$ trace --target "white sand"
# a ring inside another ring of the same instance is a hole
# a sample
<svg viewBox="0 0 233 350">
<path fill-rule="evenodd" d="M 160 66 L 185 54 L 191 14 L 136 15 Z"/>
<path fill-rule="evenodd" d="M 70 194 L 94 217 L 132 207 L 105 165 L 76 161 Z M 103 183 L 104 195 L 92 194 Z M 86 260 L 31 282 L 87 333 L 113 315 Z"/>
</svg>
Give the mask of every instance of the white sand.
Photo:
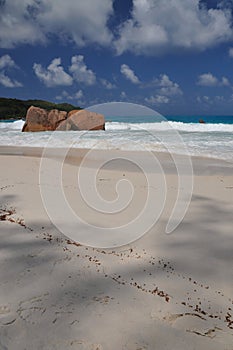
<svg viewBox="0 0 233 350">
<path fill-rule="evenodd" d="M 226 349 L 233 350 L 233 171 L 233 166 L 224 162 L 199 158 L 193 159 L 195 175 L 192 201 L 183 221 L 171 235 L 165 235 L 164 230 L 177 193 L 177 178 L 168 156 L 164 154 L 157 155 L 165 168 L 168 187 L 168 196 L 165 209 L 157 224 L 139 240 L 125 247 L 105 250 L 76 245 L 56 229 L 47 215 L 40 196 L 39 179 L 40 151 L 22 149 L 22 154 L 14 155 L 15 148 L 1 148 L 0 195 L 0 217 L 7 219 L 0 222 L 0 350 L 69 349 L 107 350 L 172 349 Z M 97 187 L 101 195 L 111 201 L 116 193 L 115 184 L 123 175 L 131 181 L 136 189 L 136 205 L 129 208 L 127 213 L 110 220 L 112 226 L 140 209 L 137 205 L 145 200 L 147 188 L 144 177 L 131 166 L 120 161 L 104 168 L 97 176 Z M 83 205 L 77 192 L 76 174 L 79 162 L 85 151 L 80 152 L 79 157 L 74 152 L 65 166 L 64 175 L 64 190 L 71 204 L 82 216 L 96 224 L 109 224 L 109 217 L 103 214 L 89 214 L 88 208 Z M 95 163 L 90 161 L 89 165 L 95 167 Z"/>
</svg>

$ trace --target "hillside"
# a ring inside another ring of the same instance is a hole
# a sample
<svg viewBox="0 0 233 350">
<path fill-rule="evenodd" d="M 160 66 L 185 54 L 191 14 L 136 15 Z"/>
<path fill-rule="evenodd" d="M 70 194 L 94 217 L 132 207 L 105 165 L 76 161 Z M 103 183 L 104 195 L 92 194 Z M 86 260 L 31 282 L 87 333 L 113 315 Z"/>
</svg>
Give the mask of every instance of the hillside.
<svg viewBox="0 0 233 350">
<path fill-rule="evenodd" d="M 42 100 L 25 100 L 27 101 L 16 99 L 4 98 L 0 98 L 0 119 L 4 120 L 5 119 L 21 119 L 26 117 L 26 114 L 27 110 L 31 105 L 49 110 L 54 109 L 63 110 L 68 112 L 74 109 L 81 109 L 81 108 L 67 103 L 63 103 L 57 104 Z"/>
</svg>

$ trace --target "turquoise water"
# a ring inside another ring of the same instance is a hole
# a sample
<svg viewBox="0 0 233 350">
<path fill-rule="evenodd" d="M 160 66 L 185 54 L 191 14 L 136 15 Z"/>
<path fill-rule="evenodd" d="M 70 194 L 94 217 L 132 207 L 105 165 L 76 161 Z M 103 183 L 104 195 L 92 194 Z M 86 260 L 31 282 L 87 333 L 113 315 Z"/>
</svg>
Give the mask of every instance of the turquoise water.
<svg viewBox="0 0 233 350">
<path fill-rule="evenodd" d="M 193 115 L 194 116 L 164 116 L 166 117 L 160 116 L 107 116 L 104 118 L 108 121 L 122 122 L 131 123 L 149 123 L 158 122 L 164 120 L 179 122 L 188 123 L 199 123 L 199 120 L 203 119 L 206 123 L 217 124 L 233 124 L 233 116 L 204 116 L 206 115 L 201 116 L 197 116 Z M 10 120 L 0 120 L 0 123 L 10 123 L 14 122 L 12 119 Z"/>
<path fill-rule="evenodd" d="M 229 124 L 233 124 L 233 116 L 203 116 L 205 115 L 197 117 L 198 116 L 167 116 L 166 118 L 171 121 L 178 121 L 186 123 L 195 123 L 199 122 L 200 119 L 202 119 L 207 123 L 220 124 L 218 123 Z"/>
<path fill-rule="evenodd" d="M 206 123 L 217 124 L 233 124 L 233 116 L 197 116 L 193 115 L 195 116 L 165 116 L 167 117 L 159 116 L 106 116 L 106 120 L 109 121 L 121 122 L 134 123 L 149 123 L 158 122 L 164 120 L 179 122 L 188 123 L 199 123 L 199 120 L 203 119 Z"/>
</svg>

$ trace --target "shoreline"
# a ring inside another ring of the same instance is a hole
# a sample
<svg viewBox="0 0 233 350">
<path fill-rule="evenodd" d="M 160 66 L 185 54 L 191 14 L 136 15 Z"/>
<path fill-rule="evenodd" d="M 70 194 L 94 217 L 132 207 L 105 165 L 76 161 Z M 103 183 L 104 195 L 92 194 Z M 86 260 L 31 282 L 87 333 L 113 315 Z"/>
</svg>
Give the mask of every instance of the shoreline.
<svg viewBox="0 0 233 350">
<path fill-rule="evenodd" d="M 91 149 L 85 148 L 73 148 L 69 149 L 66 154 L 66 148 L 50 148 L 17 146 L 0 146 L 0 156 L 13 156 L 32 157 L 41 158 L 44 153 L 46 156 L 55 159 L 59 159 L 65 156 L 65 162 L 71 163 L 80 164 L 83 158 L 86 157 L 91 161 L 95 160 L 96 157 L 100 161 L 101 159 L 105 160 L 106 154 L 112 154 L 112 158 L 120 158 L 122 157 L 134 159 L 137 154 L 139 158 L 146 153 L 153 154 L 165 167 L 165 171 L 176 172 L 174 165 L 174 161 L 168 152 L 142 151 L 114 150 Z M 204 173 L 209 175 L 219 174 L 230 175 L 232 174 L 233 162 L 230 161 L 212 157 L 197 156 L 178 154 L 174 154 L 175 159 L 182 162 L 182 159 L 190 159 L 193 166 L 193 170 L 196 175 Z"/>
</svg>

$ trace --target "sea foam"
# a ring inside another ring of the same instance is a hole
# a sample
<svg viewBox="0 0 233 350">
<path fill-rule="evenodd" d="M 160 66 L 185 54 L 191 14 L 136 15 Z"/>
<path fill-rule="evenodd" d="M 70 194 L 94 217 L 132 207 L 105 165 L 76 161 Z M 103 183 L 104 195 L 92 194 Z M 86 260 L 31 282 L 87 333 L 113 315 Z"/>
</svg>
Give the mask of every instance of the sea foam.
<svg viewBox="0 0 233 350">
<path fill-rule="evenodd" d="M 233 132 L 233 124 L 210 124 L 192 123 L 188 123 L 168 121 L 161 121 L 163 122 L 151 123 L 134 123 L 112 122 L 106 122 L 106 130 L 148 130 L 148 131 L 153 130 L 163 131 L 168 130 L 174 129 L 178 131 L 193 132 L 209 132 L 214 131 L 219 132 L 217 131 L 226 132 Z"/>
<path fill-rule="evenodd" d="M 136 123 L 114 122 L 106 122 L 105 127 L 106 131 L 129 130 L 136 131 L 145 130 L 149 131 L 151 130 L 164 131 L 174 129 L 178 131 L 191 132 L 233 132 L 233 124 L 213 123 L 208 123 L 204 124 L 198 123 L 188 123 L 169 121 L 161 121 L 163 122 L 149 123 Z M 0 122 L 0 129 L 15 130 L 21 130 L 24 124 L 24 120 L 18 120 L 13 122 Z"/>
<path fill-rule="evenodd" d="M 233 124 L 206 124 L 165 121 L 154 123 L 138 123 L 112 122 L 106 122 L 106 131 L 71 131 L 67 132 L 63 131 L 52 132 L 24 133 L 21 132 L 24 122 L 22 119 L 14 122 L 0 122 L 0 145 L 7 146 L 46 147 L 51 138 L 50 146 L 57 148 L 67 147 L 78 148 L 89 148 L 131 150 L 172 151 L 176 153 L 183 154 L 189 152 L 190 155 L 195 155 L 218 158 L 233 161 Z"/>
</svg>

